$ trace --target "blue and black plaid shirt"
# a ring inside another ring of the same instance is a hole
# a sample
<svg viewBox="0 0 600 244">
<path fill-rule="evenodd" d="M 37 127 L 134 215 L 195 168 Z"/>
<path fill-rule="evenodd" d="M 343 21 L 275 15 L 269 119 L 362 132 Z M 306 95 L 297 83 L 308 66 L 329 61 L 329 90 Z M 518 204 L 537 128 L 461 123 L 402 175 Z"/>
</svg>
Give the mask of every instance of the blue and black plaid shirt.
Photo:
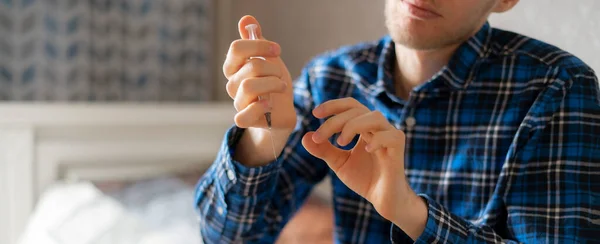
<svg viewBox="0 0 600 244">
<path fill-rule="evenodd" d="M 377 42 L 355 45 L 319 56 L 308 64 L 294 86 L 295 105 L 298 116 L 298 123 L 278 161 L 256 168 L 249 168 L 231 159 L 242 130 L 234 126 L 226 135 L 220 153 L 211 168 L 200 180 L 197 187 L 196 203 L 201 219 L 201 234 L 207 243 L 239 242 L 250 243 L 272 243 L 295 211 L 299 209 L 312 188 L 328 174 L 332 177 L 336 243 L 399 243 L 411 241 L 400 229 L 379 215 L 370 203 L 345 186 L 322 161 L 310 155 L 301 144 L 302 135 L 319 127 L 324 122 L 312 116 L 311 111 L 315 106 L 332 99 L 353 97 L 371 109 L 381 111 L 390 122 L 406 134 L 406 174 L 413 189 L 428 202 L 428 218 L 425 230 L 416 243 L 514 242 L 545 243 L 563 243 L 600 241 L 600 94 L 597 77 L 589 67 L 572 55 L 548 44 L 513 33 L 492 28 L 486 23 L 478 33 L 459 47 L 447 66 L 425 83 L 415 88 L 407 101 L 394 96 L 393 75 L 395 60 L 394 43 L 388 36 Z"/>
</svg>

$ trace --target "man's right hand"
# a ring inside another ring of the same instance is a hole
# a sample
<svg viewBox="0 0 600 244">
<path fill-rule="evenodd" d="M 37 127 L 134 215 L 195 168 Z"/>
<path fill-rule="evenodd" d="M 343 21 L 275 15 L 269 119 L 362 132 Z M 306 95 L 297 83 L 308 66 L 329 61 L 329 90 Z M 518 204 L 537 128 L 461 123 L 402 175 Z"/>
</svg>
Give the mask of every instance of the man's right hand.
<svg viewBox="0 0 600 244">
<path fill-rule="evenodd" d="M 241 38 L 233 42 L 230 47 L 223 67 L 223 71 L 228 80 L 226 88 L 229 95 L 234 101 L 234 106 L 237 111 L 234 120 L 236 125 L 241 128 L 247 128 L 236 148 L 234 159 L 243 164 L 250 167 L 264 165 L 274 160 L 271 146 L 270 133 L 267 129 L 265 115 L 270 104 L 274 145 L 276 154 L 280 153 L 296 124 L 296 114 L 293 103 L 292 79 L 288 69 L 280 58 L 281 49 L 279 45 L 263 38 L 260 26 L 256 29 L 259 40 L 250 40 L 245 26 L 252 24 L 259 25 L 257 20 L 251 16 L 243 16 L 239 22 L 238 26 Z M 259 96 L 270 99 L 258 100 Z M 261 57 L 265 59 L 253 58 L 251 57 Z"/>
</svg>

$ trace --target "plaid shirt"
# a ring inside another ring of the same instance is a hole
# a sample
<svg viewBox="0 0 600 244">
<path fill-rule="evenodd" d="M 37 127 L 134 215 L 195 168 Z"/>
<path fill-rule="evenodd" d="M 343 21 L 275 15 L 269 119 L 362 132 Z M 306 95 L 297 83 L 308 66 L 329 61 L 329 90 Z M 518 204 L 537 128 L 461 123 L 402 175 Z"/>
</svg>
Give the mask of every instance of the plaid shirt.
<svg viewBox="0 0 600 244">
<path fill-rule="evenodd" d="M 306 132 L 315 130 L 324 122 L 310 115 L 316 105 L 332 99 L 352 97 L 373 110 L 380 110 L 390 122 L 406 134 L 406 175 L 413 189 L 427 201 L 428 217 L 425 229 L 416 243 L 515 242 L 544 243 L 588 242 L 600 238 L 600 95 L 597 78 L 592 70 L 576 57 L 553 46 L 513 33 L 492 28 L 487 23 L 475 35 L 460 46 L 447 65 L 427 82 L 415 88 L 407 101 L 394 96 L 393 77 L 395 54 L 393 41 L 388 36 L 377 42 L 360 44 L 321 55 L 308 64 L 294 86 L 295 105 L 299 121 L 278 160 L 262 167 L 249 168 L 231 159 L 243 130 L 235 127 L 228 131 L 217 159 L 197 185 L 196 204 L 201 220 L 201 233 L 206 243 L 273 243 L 284 225 L 300 207 L 312 188 L 327 175 L 332 177 L 336 243 L 395 243 L 412 242 L 401 230 L 376 212 L 371 204 L 348 188 L 335 176 L 325 163 L 309 154 L 301 144 L 301 138 Z"/>
</svg>

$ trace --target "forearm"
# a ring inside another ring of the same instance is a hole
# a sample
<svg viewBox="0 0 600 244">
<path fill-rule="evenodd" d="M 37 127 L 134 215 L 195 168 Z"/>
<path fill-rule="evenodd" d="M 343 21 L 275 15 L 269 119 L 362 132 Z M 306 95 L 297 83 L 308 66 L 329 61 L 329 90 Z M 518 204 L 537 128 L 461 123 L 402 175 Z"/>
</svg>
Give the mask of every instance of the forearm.
<svg viewBox="0 0 600 244">
<path fill-rule="evenodd" d="M 400 206 L 398 206 L 398 210 L 395 216 L 391 220 L 392 223 L 397 226 L 405 232 L 412 240 L 416 240 L 423 232 L 425 228 L 427 223 L 428 213 L 428 208 L 425 200 L 417 195 L 412 191 L 411 191 Z"/>
<path fill-rule="evenodd" d="M 241 138 L 243 130 L 237 127 L 232 127 L 226 134 L 220 150 L 214 163 L 202 177 L 198 183 L 196 191 L 196 204 L 200 220 L 200 231 L 205 243 L 213 243 L 232 242 L 252 239 L 248 236 L 251 232 L 255 234 L 266 232 L 260 228 L 265 227 L 264 220 L 265 212 L 273 196 L 277 183 L 277 173 L 280 166 L 276 161 L 258 168 L 249 168 L 235 161 L 232 157 L 236 150 L 236 146 Z"/>
<path fill-rule="evenodd" d="M 292 131 L 278 130 L 274 130 L 270 131 L 262 128 L 249 128 L 244 130 L 243 134 L 240 139 L 234 154 L 234 160 L 239 162 L 249 167 L 254 167 L 263 166 L 275 160 L 275 155 L 279 156 L 285 145 Z M 273 150 L 275 150 L 275 154 L 274 156 Z M 271 141 L 271 136 L 273 137 Z"/>
<path fill-rule="evenodd" d="M 213 171 L 207 173 L 199 185 L 196 196 L 201 222 L 201 231 L 206 243 L 274 243 L 279 232 L 308 195 L 314 185 L 323 179 L 328 171 L 326 164 L 306 153 L 300 141 L 303 134 L 317 127 L 319 121 L 312 118 L 311 112 L 313 104 L 311 96 L 305 96 L 310 89 L 307 69 L 305 69 L 294 90 L 298 91 L 294 98 L 298 121 L 294 129 L 289 131 L 273 130 L 273 141 L 278 160 L 274 161 L 270 131 L 263 129 L 243 129 L 233 127 L 225 138 L 220 154 L 212 167 Z M 224 206 L 222 214 L 219 214 L 219 206 Z"/>
<path fill-rule="evenodd" d="M 241 138 L 240 128 L 233 127 L 227 134 L 220 151 L 214 163 L 199 182 L 196 191 L 196 203 L 200 220 L 200 230 L 205 243 L 216 243 L 258 240 L 265 240 L 273 237 L 275 235 L 268 235 L 266 229 L 267 216 L 265 212 L 273 206 L 272 199 L 281 199 L 274 196 L 276 191 L 279 166 L 280 162 L 273 162 L 262 167 L 252 168 L 246 167 L 232 159 L 232 154 L 235 149 L 233 145 Z M 255 234 L 262 234 L 258 238 Z"/>
<path fill-rule="evenodd" d="M 452 213 L 429 197 L 424 195 L 420 196 L 415 195 L 416 198 L 411 201 L 410 205 L 403 206 L 397 218 L 392 221 L 394 225 L 392 228 L 392 242 L 396 244 L 397 240 L 402 240 L 401 236 L 403 232 L 417 243 L 430 243 L 434 242 L 445 243 L 518 243 L 513 240 L 505 239 L 488 226 L 478 226 Z"/>
<path fill-rule="evenodd" d="M 232 155 L 236 148 L 231 147 L 236 141 L 236 137 L 241 138 L 240 128 L 234 127 L 229 132 L 215 162 L 199 182 L 196 194 L 198 211 L 201 219 L 201 231 L 206 243 L 239 242 L 273 243 L 279 232 L 308 195 L 315 184 L 322 180 L 328 171 L 324 163 L 318 161 L 306 154 L 298 154 L 302 146 L 297 139 L 302 130 L 293 133 L 289 142 L 286 146 L 289 152 L 279 157 L 278 161 L 269 163 L 263 166 L 249 167 L 232 159 Z M 296 167 L 298 158 L 302 158 L 301 162 L 311 162 L 303 167 L 312 169 L 307 171 L 298 171 Z M 289 181 L 280 180 L 282 174 L 295 176 Z M 291 190 L 291 197 L 287 197 Z"/>
</svg>

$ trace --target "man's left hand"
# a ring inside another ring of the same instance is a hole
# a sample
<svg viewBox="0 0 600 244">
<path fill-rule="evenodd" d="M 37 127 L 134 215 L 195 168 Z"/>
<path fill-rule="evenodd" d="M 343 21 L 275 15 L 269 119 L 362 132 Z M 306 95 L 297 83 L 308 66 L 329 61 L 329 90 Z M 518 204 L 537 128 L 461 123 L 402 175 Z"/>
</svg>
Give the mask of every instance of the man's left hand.
<svg viewBox="0 0 600 244">
<path fill-rule="evenodd" d="M 341 181 L 358 194 L 371 202 L 380 215 L 396 224 L 410 236 L 414 238 L 420 234 L 424 228 L 427 216 L 427 208 L 423 200 L 415 194 L 407 182 L 404 170 L 404 158 L 405 134 L 391 125 L 383 114 L 378 111 L 371 111 L 352 97 L 327 101 L 313 110 L 314 116 L 321 119 L 329 117 L 316 131 L 307 133 L 302 139 L 302 143 L 309 153 L 325 161 Z M 344 146 L 348 145 L 356 135 L 360 135 L 358 141 L 351 150 L 343 150 L 331 144 L 328 139 L 336 133 L 340 133 L 337 140 L 337 144 Z M 407 218 L 413 218 L 409 222 Z M 420 212 L 415 215 L 414 211 Z"/>
</svg>

